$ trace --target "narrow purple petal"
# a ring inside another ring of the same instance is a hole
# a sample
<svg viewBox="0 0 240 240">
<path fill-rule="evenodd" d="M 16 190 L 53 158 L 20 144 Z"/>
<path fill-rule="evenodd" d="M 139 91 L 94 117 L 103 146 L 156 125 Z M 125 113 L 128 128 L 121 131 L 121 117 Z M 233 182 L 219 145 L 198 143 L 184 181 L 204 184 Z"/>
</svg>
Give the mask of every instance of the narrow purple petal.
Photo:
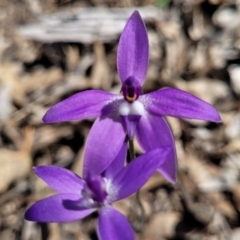
<svg viewBox="0 0 240 240">
<path fill-rule="evenodd" d="M 127 152 L 127 141 L 124 141 L 124 142 L 119 152 L 115 158 L 107 168 L 102 175 L 106 178 L 109 179 L 113 179 L 116 175 L 124 166 L 126 160 Z"/>
<path fill-rule="evenodd" d="M 121 213 L 109 205 L 102 208 L 99 215 L 98 227 L 97 229 L 98 235 L 100 240 L 108 240 L 106 239 L 113 240 L 133 240 L 135 239 L 134 234 L 134 232 L 129 222 L 125 216 Z"/>
<path fill-rule="evenodd" d="M 126 136 L 126 134 L 121 121 L 120 117 L 115 118 L 114 116 L 108 116 L 110 117 L 98 118 L 93 125 L 86 141 L 84 161 L 83 170 L 83 176 L 84 180 L 88 175 L 98 175 L 102 173 L 109 165 L 112 162 L 119 152 L 122 146 Z"/>
<path fill-rule="evenodd" d="M 84 185 L 84 180 L 83 180 L 75 174 L 67 169 L 55 166 L 38 166 L 40 167 L 35 167 L 33 168 L 35 173 L 43 180 L 54 190 L 59 193 L 74 193 L 79 194 Z"/>
<path fill-rule="evenodd" d="M 102 108 L 107 104 L 115 99 L 117 95 L 112 94 L 99 90 L 90 90 L 88 91 L 80 92 L 58 103 L 49 109 L 43 118 L 42 122 L 47 123 L 60 122 L 67 121 L 80 120 L 88 118 L 93 118 L 101 115 Z"/>
<path fill-rule="evenodd" d="M 147 109 L 152 112 L 156 114 L 164 115 L 182 118 L 195 119 L 205 120 L 209 121 L 218 122 L 222 122 L 218 112 L 213 106 L 189 93 L 176 89 L 170 88 L 166 88 L 148 94 L 142 97 L 147 101 Z"/>
<path fill-rule="evenodd" d="M 52 196 L 39 201 L 34 204 L 29 208 L 27 210 L 25 214 L 25 219 L 30 221 L 43 222 L 68 222 L 73 221 L 84 218 L 85 217 L 90 214 L 96 210 L 95 208 L 91 208 L 89 209 L 88 207 L 82 206 L 81 201 L 82 199 L 79 194 L 59 194 Z M 74 202 L 78 201 L 78 207 L 77 210 L 75 206 L 71 209 L 72 208 L 67 208 L 63 205 L 65 201 L 70 202 L 68 201 L 72 201 Z"/>
<path fill-rule="evenodd" d="M 165 146 L 172 146 L 172 150 L 165 162 L 161 166 L 158 170 L 159 170 L 164 177 L 170 182 L 175 183 L 177 174 L 177 164 L 175 146 L 174 138 L 171 129 L 166 121 L 163 117 L 154 115 L 149 113 L 146 115 L 142 116 L 136 130 L 136 136 L 139 143 L 142 148 L 145 152 L 158 148 Z M 162 161 L 160 155 L 159 157 L 159 161 Z"/>
<path fill-rule="evenodd" d="M 129 138 L 132 139 L 134 137 L 135 133 L 136 127 L 141 117 L 141 115 L 128 115 L 124 116 L 121 116 L 122 119 L 125 126 L 126 131 Z"/>
<path fill-rule="evenodd" d="M 142 85 L 144 81 L 147 71 L 148 65 L 149 49 L 148 38 L 146 28 L 144 23 L 141 17 L 137 11 L 135 11 L 128 20 L 122 33 L 119 41 L 117 57 L 117 63 L 118 73 L 122 82 L 123 82 L 128 78 L 132 76 Z"/>
<path fill-rule="evenodd" d="M 110 202 L 117 201 L 127 197 L 139 190 L 147 181 L 151 176 L 161 165 L 164 162 L 168 159 L 168 156 L 171 151 L 171 147 L 163 147 L 148 152 L 148 153 L 142 155 L 134 160 L 120 171 L 117 175 L 113 180 L 109 189 L 109 193 L 108 200 Z"/>
</svg>

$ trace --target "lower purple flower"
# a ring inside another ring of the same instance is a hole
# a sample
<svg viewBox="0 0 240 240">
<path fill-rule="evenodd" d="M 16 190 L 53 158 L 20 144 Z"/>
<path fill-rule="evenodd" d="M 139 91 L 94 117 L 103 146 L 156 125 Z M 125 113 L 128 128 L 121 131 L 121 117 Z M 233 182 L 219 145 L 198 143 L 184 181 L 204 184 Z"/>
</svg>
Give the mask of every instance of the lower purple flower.
<svg viewBox="0 0 240 240">
<path fill-rule="evenodd" d="M 25 213 L 25 219 L 38 222 L 68 222 L 77 220 L 85 217 L 95 211 L 99 209 L 99 218 L 97 230 L 100 240 L 134 240 L 134 233 L 128 220 L 119 212 L 111 206 L 112 202 L 120 200 L 129 196 L 139 190 L 156 170 L 157 168 L 161 168 L 164 162 L 168 160 L 171 150 L 170 146 L 153 150 L 140 156 L 124 167 L 127 147 L 125 142 L 122 149 L 106 170 L 99 175 L 88 175 L 84 180 L 69 170 L 55 166 L 42 166 L 34 168 L 35 173 L 48 184 L 51 188 L 55 190 L 58 194 L 49 197 L 39 201 L 32 205 Z M 158 160 L 161 155 L 161 161 Z"/>
</svg>

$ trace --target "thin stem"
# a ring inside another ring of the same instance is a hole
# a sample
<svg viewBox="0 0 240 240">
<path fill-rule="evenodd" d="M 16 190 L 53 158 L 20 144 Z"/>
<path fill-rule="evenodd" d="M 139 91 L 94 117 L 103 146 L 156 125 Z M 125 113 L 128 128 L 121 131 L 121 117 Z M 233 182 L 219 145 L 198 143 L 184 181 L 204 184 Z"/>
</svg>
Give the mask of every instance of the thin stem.
<svg viewBox="0 0 240 240">
<path fill-rule="evenodd" d="M 141 219 L 143 223 L 144 221 L 145 211 L 143 206 L 140 200 L 140 191 L 137 191 L 136 196 L 136 200 L 139 206 L 140 206 L 141 214 Z"/>
<path fill-rule="evenodd" d="M 134 147 L 133 139 L 131 139 L 133 138 L 129 139 L 129 147 L 130 161 L 131 161 L 135 158 L 135 154 Z"/>
<path fill-rule="evenodd" d="M 145 213 L 144 208 L 140 200 L 140 191 L 137 191 L 136 196 L 136 200 L 140 208 L 141 214 L 140 213 L 141 217 L 141 223 L 140 225 L 142 225 L 144 223 L 145 219 Z M 134 143 L 132 137 L 130 140 L 129 138 L 129 147 L 130 163 L 135 157 Z M 140 226 L 139 229 L 138 229 L 141 233 L 142 227 L 143 226 Z"/>
</svg>

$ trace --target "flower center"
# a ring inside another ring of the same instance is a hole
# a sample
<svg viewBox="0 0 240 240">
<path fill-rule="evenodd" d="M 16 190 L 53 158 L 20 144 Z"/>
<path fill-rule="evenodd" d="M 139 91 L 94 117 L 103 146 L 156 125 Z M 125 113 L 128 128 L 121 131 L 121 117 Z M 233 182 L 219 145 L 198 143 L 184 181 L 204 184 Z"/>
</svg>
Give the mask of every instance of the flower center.
<svg viewBox="0 0 240 240">
<path fill-rule="evenodd" d="M 144 114 L 145 113 L 145 109 L 143 105 L 140 101 L 135 101 L 132 103 L 130 103 L 126 101 L 125 101 L 123 102 L 122 102 L 118 109 L 119 115 L 123 116 L 132 115 L 140 115 L 140 116 Z"/>
<path fill-rule="evenodd" d="M 134 77 L 130 76 L 129 78 L 125 80 L 122 86 L 122 88 L 121 90 L 125 99 L 129 102 L 131 103 L 138 99 L 138 97 L 142 94 L 142 90 L 141 86 L 137 80 Z"/>
<path fill-rule="evenodd" d="M 86 184 L 83 189 L 82 191 L 82 195 L 95 201 L 99 203 L 104 203 L 105 200 L 108 194 L 107 195 L 106 186 L 106 180 L 100 176 L 93 176 L 86 178 Z"/>
<path fill-rule="evenodd" d="M 134 101 L 135 102 L 130 103 L 127 101 L 123 101 L 120 105 L 118 109 L 118 112 L 122 119 L 124 126 L 129 138 L 132 139 L 134 135 L 136 127 L 142 115 L 144 115 L 146 111 L 142 103 L 138 100 Z"/>
<path fill-rule="evenodd" d="M 144 106 L 138 99 L 141 94 L 142 94 L 142 90 L 141 86 L 137 80 L 132 76 L 129 76 L 123 83 L 121 91 L 122 91 L 125 101 L 124 101 L 120 104 L 118 108 L 118 112 L 121 117 L 126 131 L 129 138 L 132 139 L 135 133 L 136 129 L 136 127 L 142 115 L 144 115 L 146 111 L 145 110 Z"/>
</svg>

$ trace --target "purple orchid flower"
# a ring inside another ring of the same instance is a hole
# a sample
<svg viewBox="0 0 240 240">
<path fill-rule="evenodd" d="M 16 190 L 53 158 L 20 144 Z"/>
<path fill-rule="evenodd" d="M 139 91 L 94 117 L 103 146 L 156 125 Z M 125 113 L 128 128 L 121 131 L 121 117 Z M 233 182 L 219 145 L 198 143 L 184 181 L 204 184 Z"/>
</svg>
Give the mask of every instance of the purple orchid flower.
<svg viewBox="0 0 240 240">
<path fill-rule="evenodd" d="M 87 172 L 88 176 L 83 179 L 66 169 L 55 166 L 42 166 L 34 168 L 35 173 L 57 192 L 59 193 L 39 201 L 32 205 L 25 213 L 25 219 L 38 222 L 68 222 L 77 220 L 85 217 L 95 211 L 99 209 L 98 234 L 101 240 L 134 240 L 134 233 L 128 220 L 119 212 L 112 207 L 111 203 L 125 198 L 133 194 L 141 188 L 155 171 L 168 157 L 171 148 L 167 147 L 156 149 L 140 156 L 124 167 L 127 145 L 125 141 L 120 151 L 116 157 L 104 172 L 99 175 L 92 174 L 91 169 Z M 161 161 L 158 160 L 161 155 Z"/>
<path fill-rule="evenodd" d="M 148 66 L 149 50 L 148 38 L 145 25 L 137 11 L 135 11 L 128 20 L 120 38 L 117 56 L 117 63 L 118 73 L 122 83 L 122 95 L 111 94 L 100 90 L 91 90 L 78 93 L 57 104 L 48 110 L 43 119 L 43 123 L 49 123 L 84 119 L 98 117 L 93 126 L 90 132 L 86 143 L 84 168 L 89 169 L 88 165 L 93 166 L 92 162 L 98 163 L 95 169 L 95 173 L 99 173 L 107 167 L 119 151 L 127 133 L 128 137 L 131 138 L 135 135 L 142 149 L 146 152 L 159 147 L 169 145 L 174 145 L 174 139 L 170 128 L 164 117 L 164 115 L 181 118 L 207 120 L 207 121 L 220 122 L 221 118 L 214 107 L 202 100 L 186 92 L 171 88 L 166 88 L 150 93 L 143 95 L 142 88 L 147 71 Z M 159 171 L 171 182 L 175 182 L 177 169 L 175 148 L 170 159 L 171 160 L 165 162 Z M 99 157 L 105 155 L 104 162 L 99 163 Z"/>
</svg>

